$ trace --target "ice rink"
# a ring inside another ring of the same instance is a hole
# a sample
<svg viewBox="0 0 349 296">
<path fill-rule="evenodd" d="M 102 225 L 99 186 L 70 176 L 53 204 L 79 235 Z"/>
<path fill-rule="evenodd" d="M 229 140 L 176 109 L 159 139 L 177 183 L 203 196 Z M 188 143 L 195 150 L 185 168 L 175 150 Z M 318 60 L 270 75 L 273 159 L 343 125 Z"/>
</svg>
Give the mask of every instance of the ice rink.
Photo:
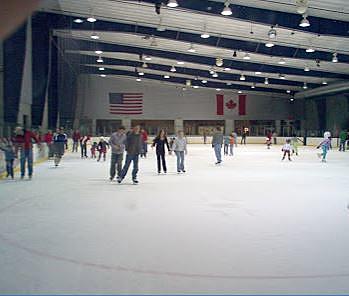
<svg viewBox="0 0 349 296">
<path fill-rule="evenodd" d="M 300 148 L 300 155 L 293 157 L 294 162 L 281 161 L 281 146 L 275 146 L 269 151 L 262 144 L 235 148 L 235 157 L 225 157 L 222 165 L 215 167 L 213 151 L 210 145 L 191 145 L 186 160 L 187 174 L 176 175 L 175 156 L 167 156 L 169 171 L 168 175 L 157 175 L 154 152 L 150 151 L 149 158 L 140 160 L 139 185 L 132 185 L 130 173 L 121 185 L 108 181 L 109 161 L 100 163 L 90 159 L 81 160 L 78 153 L 65 155 L 60 167 L 54 168 L 51 161 L 36 165 L 33 181 L 0 180 L 0 293 L 104 293 L 265 293 L 349 293 L 349 154 L 330 150 L 327 163 L 321 163 L 317 157 L 315 148 Z"/>
</svg>

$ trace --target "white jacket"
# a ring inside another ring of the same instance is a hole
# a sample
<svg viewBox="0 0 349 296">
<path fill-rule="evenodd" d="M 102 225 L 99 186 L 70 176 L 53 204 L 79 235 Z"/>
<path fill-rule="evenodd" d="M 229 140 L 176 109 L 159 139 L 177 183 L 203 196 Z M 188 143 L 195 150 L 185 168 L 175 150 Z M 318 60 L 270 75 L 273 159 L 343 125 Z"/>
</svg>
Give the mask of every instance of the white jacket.
<svg viewBox="0 0 349 296">
<path fill-rule="evenodd" d="M 179 138 L 177 137 L 174 141 L 172 147 L 171 147 L 173 151 L 183 151 L 187 152 L 187 140 L 184 138 Z"/>
</svg>

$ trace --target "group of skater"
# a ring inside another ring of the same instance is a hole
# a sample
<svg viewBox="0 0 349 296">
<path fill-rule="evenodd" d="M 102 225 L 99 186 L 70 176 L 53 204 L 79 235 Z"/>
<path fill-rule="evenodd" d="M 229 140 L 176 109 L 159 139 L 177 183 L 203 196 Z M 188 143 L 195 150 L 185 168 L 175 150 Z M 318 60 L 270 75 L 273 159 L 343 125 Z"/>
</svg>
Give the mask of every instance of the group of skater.
<svg viewBox="0 0 349 296">
<path fill-rule="evenodd" d="M 148 151 L 148 134 L 146 130 L 137 125 L 127 132 L 124 126 L 120 126 L 107 141 L 103 136 L 97 141 L 92 141 L 91 135 L 81 135 L 78 129 L 72 133 L 72 152 L 78 152 L 79 146 L 82 159 L 88 158 L 106 161 L 107 150 L 111 150 L 110 177 L 111 182 L 116 178 L 117 182 L 121 183 L 127 174 L 129 168 L 133 163 L 132 178 L 134 184 L 138 184 L 137 174 L 139 169 L 139 158 L 146 158 Z M 48 156 L 53 160 L 55 167 L 59 166 L 62 158 L 68 148 L 68 137 L 63 128 L 57 128 L 54 133 L 50 130 L 40 137 L 35 131 L 16 126 L 13 137 L 0 139 L 0 148 L 4 153 L 6 164 L 7 177 L 14 178 L 14 167 L 17 160 L 20 167 L 20 178 L 24 178 L 27 172 L 29 180 L 33 175 L 33 143 L 37 145 L 40 152 L 44 142 L 48 149 Z M 175 154 L 177 161 L 177 174 L 185 173 L 185 156 L 187 152 L 187 141 L 183 131 L 179 131 L 175 137 L 168 137 L 165 129 L 161 129 L 151 143 L 151 147 L 155 149 L 157 170 L 158 174 L 167 173 L 166 154 Z M 238 134 L 234 131 L 229 135 L 224 135 L 222 127 L 217 126 L 213 134 L 211 143 L 216 157 L 216 165 L 222 163 L 222 147 L 225 155 L 234 156 L 234 147 L 237 147 L 238 139 Z M 291 156 L 299 154 L 298 148 L 304 141 L 294 135 L 288 138 L 282 148 L 282 159 L 292 161 Z M 323 150 L 318 155 L 322 162 L 326 162 L 328 152 L 331 148 L 331 132 L 324 132 L 323 140 L 318 144 L 317 148 Z M 345 151 L 349 138 L 349 133 L 343 130 L 339 134 L 339 151 Z M 275 132 L 269 131 L 266 136 L 266 144 L 269 150 L 271 146 L 273 137 L 276 144 Z M 248 130 L 243 129 L 245 137 L 242 136 L 241 144 L 246 142 Z M 87 155 L 88 147 L 90 145 L 90 156 Z M 125 151 L 127 156 L 124 161 Z"/>
</svg>

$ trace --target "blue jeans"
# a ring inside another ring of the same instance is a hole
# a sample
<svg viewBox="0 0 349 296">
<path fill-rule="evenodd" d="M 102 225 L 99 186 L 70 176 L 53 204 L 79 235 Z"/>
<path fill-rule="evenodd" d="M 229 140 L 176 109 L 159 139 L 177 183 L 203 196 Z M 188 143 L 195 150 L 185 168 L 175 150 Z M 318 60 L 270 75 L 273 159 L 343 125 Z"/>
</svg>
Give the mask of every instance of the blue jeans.
<svg viewBox="0 0 349 296">
<path fill-rule="evenodd" d="M 231 144 L 229 145 L 230 149 L 230 155 L 231 155 L 235 154 L 233 152 L 234 148 L 234 144 Z"/>
<path fill-rule="evenodd" d="M 344 153 L 345 149 L 346 140 L 340 140 L 340 142 L 339 151 L 343 151 Z"/>
<path fill-rule="evenodd" d="M 322 159 L 325 160 L 326 160 L 327 152 L 328 152 L 328 148 L 326 146 L 322 146 L 322 153 L 323 151 L 322 155 Z"/>
<path fill-rule="evenodd" d="M 222 161 L 221 154 L 222 145 L 218 144 L 214 144 L 214 148 L 215 154 L 216 157 L 218 162 L 221 162 Z"/>
<path fill-rule="evenodd" d="M 138 167 L 139 154 L 133 155 L 127 154 L 125 163 L 120 175 L 120 178 L 123 179 L 126 175 L 130 166 L 131 162 L 133 161 L 132 179 L 134 180 L 137 179 Z"/>
<path fill-rule="evenodd" d="M 175 152 L 177 159 L 177 171 L 183 171 L 184 169 L 184 151 L 175 151 Z"/>
<path fill-rule="evenodd" d="M 33 153 L 32 149 L 22 149 L 20 153 L 20 163 L 21 177 L 24 177 L 25 175 L 26 162 L 28 162 L 28 175 L 31 176 L 32 176 L 33 172 Z"/>
</svg>

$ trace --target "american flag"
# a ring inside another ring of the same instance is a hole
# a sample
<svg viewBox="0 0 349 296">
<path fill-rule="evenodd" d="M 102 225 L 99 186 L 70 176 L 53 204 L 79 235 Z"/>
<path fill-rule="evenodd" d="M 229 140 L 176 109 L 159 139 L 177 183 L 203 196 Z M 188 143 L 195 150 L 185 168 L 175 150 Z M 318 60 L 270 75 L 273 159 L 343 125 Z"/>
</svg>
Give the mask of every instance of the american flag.
<svg viewBox="0 0 349 296">
<path fill-rule="evenodd" d="M 109 93 L 109 110 L 110 114 L 129 115 L 136 115 L 143 114 L 143 94 L 141 93 Z"/>
</svg>

